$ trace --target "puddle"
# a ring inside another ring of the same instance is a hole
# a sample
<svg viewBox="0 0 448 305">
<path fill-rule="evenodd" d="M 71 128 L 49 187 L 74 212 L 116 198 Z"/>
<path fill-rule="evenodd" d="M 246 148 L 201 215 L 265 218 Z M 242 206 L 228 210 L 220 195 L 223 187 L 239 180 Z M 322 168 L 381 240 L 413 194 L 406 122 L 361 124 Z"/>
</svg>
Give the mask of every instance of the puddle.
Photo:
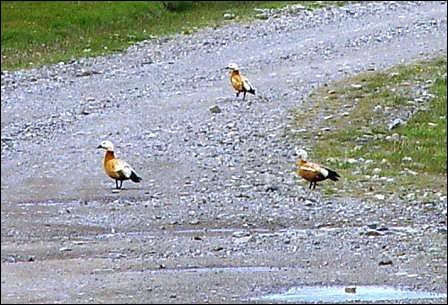
<svg viewBox="0 0 448 305">
<path fill-rule="evenodd" d="M 267 295 L 249 299 L 252 301 L 267 301 L 272 302 L 276 301 L 289 302 L 325 302 L 332 303 L 337 302 L 360 301 L 386 301 L 418 299 L 428 299 L 447 298 L 446 294 L 435 293 L 420 291 L 414 291 L 394 288 L 392 287 L 370 286 L 356 286 L 356 293 L 345 292 L 345 286 L 329 287 L 322 287 L 312 286 L 310 287 L 293 287 L 284 293 Z"/>
<path fill-rule="evenodd" d="M 155 270 L 149 271 L 152 273 L 170 273 L 189 272 L 206 273 L 210 273 L 217 272 L 215 273 L 228 272 L 235 272 L 239 273 L 252 272 L 268 272 L 279 271 L 282 269 L 278 267 L 251 266 L 245 267 L 200 267 L 178 268 L 171 268 Z"/>
</svg>

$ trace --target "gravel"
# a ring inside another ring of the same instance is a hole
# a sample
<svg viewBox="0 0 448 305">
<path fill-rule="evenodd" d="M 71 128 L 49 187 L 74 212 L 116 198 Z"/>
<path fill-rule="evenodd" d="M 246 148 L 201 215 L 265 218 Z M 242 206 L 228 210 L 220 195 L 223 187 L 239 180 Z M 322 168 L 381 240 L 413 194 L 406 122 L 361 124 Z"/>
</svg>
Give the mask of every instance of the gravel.
<svg viewBox="0 0 448 305">
<path fill-rule="evenodd" d="M 426 205 L 419 200 L 386 193 L 366 201 L 355 198 L 329 198 L 316 191 L 309 193 L 306 183 L 295 176 L 295 146 L 308 143 L 295 143 L 286 135 L 293 116 L 290 110 L 299 106 L 314 87 L 367 70 L 377 70 L 446 52 L 446 2 L 368 2 L 311 11 L 295 6 L 277 11 L 260 11 L 261 19 L 247 24 L 226 25 L 218 29 L 202 29 L 191 35 L 174 35 L 138 43 L 122 53 L 103 57 L 80 59 L 32 70 L 2 71 L 1 83 L 2 101 L 2 270 L 2 301 L 125 301 L 140 302 L 150 300 L 156 302 L 237 302 L 249 296 L 277 290 L 296 284 L 390 284 L 446 292 L 446 263 L 441 262 L 441 253 L 447 249 L 439 240 L 446 237 L 446 196 L 433 194 Z M 140 184 L 125 182 L 123 191 L 113 192 L 114 183 L 102 172 L 102 152 L 94 149 L 103 139 L 110 139 L 115 145 L 118 156 L 127 160 L 144 178 Z M 236 62 L 258 90 L 256 96 L 247 96 L 245 101 L 235 97 L 224 68 L 230 62 Z M 48 278 L 46 282 L 27 279 L 16 257 L 36 257 L 29 273 Z M 279 267 L 266 279 L 264 271 L 239 271 L 238 266 L 262 266 Z M 230 267 L 215 273 L 187 272 L 191 265 L 213 271 L 213 266 Z M 77 239 L 93 242 L 79 245 L 69 242 Z M 92 278 L 91 270 L 108 270 Z M 179 274 L 167 279 L 167 269 Z M 68 286 L 74 291 L 71 295 L 62 293 Z M 43 292 L 37 295 L 29 292 L 30 287 Z M 395 276 L 406 272 L 419 276 Z M 57 270 L 57 279 L 47 270 Z M 371 229 L 365 224 L 379 224 Z M 157 272 L 163 264 L 165 273 Z M 77 262 L 66 266 L 66 260 Z"/>
</svg>

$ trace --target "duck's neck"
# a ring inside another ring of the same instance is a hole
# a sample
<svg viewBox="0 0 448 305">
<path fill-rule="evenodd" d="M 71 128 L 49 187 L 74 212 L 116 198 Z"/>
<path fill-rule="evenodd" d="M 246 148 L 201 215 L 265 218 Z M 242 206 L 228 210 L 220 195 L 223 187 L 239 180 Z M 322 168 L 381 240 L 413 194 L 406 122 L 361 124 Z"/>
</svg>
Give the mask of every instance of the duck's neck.
<svg viewBox="0 0 448 305">
<path fill-rule="evenodd" d="M 112 151 L 106 151 L 104 158 L 104 161 L 105 163 L 110 160 L 115 158 L 114 156 L 114 152 Z"/>
<path fill-rule="evenodd" d="M 238 75 L 239 75 L 239 71 L 237 70 L 232 70 L 231 75 L 232 77 Z"/>
</svg>

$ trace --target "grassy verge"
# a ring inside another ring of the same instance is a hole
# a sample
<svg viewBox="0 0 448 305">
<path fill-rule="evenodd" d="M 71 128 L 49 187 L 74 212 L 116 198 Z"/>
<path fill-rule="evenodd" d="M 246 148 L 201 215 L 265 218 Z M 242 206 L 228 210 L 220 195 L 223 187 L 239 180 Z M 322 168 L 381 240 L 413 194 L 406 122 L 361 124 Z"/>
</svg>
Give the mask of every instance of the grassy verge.
<svg viewBox="0 0 448 305">
<path fill-rule="evenodd" d="M 156 36 L 177 33 L 191 33 L 201 27 L 210 26 L 214 27 L 237 20 L 245 20 L 254 18 L 256 14 L 253 8 L 278 8 L 289 4 L 300 3 L 310 9 L 327 5 L 342 4 L 343 1 L 186 1 L 165 1 L 165 5 L 160 1 L 1 1 L 1 56 L 2 70 L 12 70 L 20 68 L 29 68 L 85 56 L 103 55 L 126 49 L 130 44 Z M 225 12 L 235 15 L 235 19 L 228 21 L 224 19 Z"/>
<path fill-rule="evenodd" d="M 295 129 L 302 129 L 295 135 L 298 143 L 306 142 L 312 147 L 311 158 L 337 170 L 344 178 L 338 189 L 329 183 L 323 188 L 327 194 L 341 193 L 355 195 L 393 194 L 398 192 L 403 196 L 416 197 L 420 195 L 427 197 L 435 193 L 446 195 L 447 189 L 447 121 L 446 56 L 428 61 L 397 67 L 381 72 L 369 72 L 335 83 L 328 87 L 322 87 L 313 92 L 303 107 L 295 112 Z M 407 113 L 411 117 L 406 123 L 391 129 L 391 121 Z"/>
</svg>

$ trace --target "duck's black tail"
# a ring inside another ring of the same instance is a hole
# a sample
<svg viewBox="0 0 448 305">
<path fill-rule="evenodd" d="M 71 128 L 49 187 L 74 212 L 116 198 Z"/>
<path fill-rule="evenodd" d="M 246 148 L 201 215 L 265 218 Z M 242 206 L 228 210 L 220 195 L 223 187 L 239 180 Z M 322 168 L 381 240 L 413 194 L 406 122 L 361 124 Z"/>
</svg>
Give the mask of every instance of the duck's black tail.
<svg viewBox="0 0 448 305">
<path fill-rule="evenodd" d="M 138 183 L 143 179 L 137 175 L 133 170 L 130 177 L 130 179 L 134 182 Z"/>
<path fill-rule="evenodd" d="M 254 96 L 255 94 L 255 90 L 256 89 L 252 88 L 251 89 L 246 92 L 253 94 Z"/>
<path fill-rule="evenodd" d="M 326 169 L 328 172 L 329 173 L 328 178 L 333 181 L 338 181 L 340 177 L 340 175 L 336 172 L 330 169 L 326 168 Z"/>
</svg>

